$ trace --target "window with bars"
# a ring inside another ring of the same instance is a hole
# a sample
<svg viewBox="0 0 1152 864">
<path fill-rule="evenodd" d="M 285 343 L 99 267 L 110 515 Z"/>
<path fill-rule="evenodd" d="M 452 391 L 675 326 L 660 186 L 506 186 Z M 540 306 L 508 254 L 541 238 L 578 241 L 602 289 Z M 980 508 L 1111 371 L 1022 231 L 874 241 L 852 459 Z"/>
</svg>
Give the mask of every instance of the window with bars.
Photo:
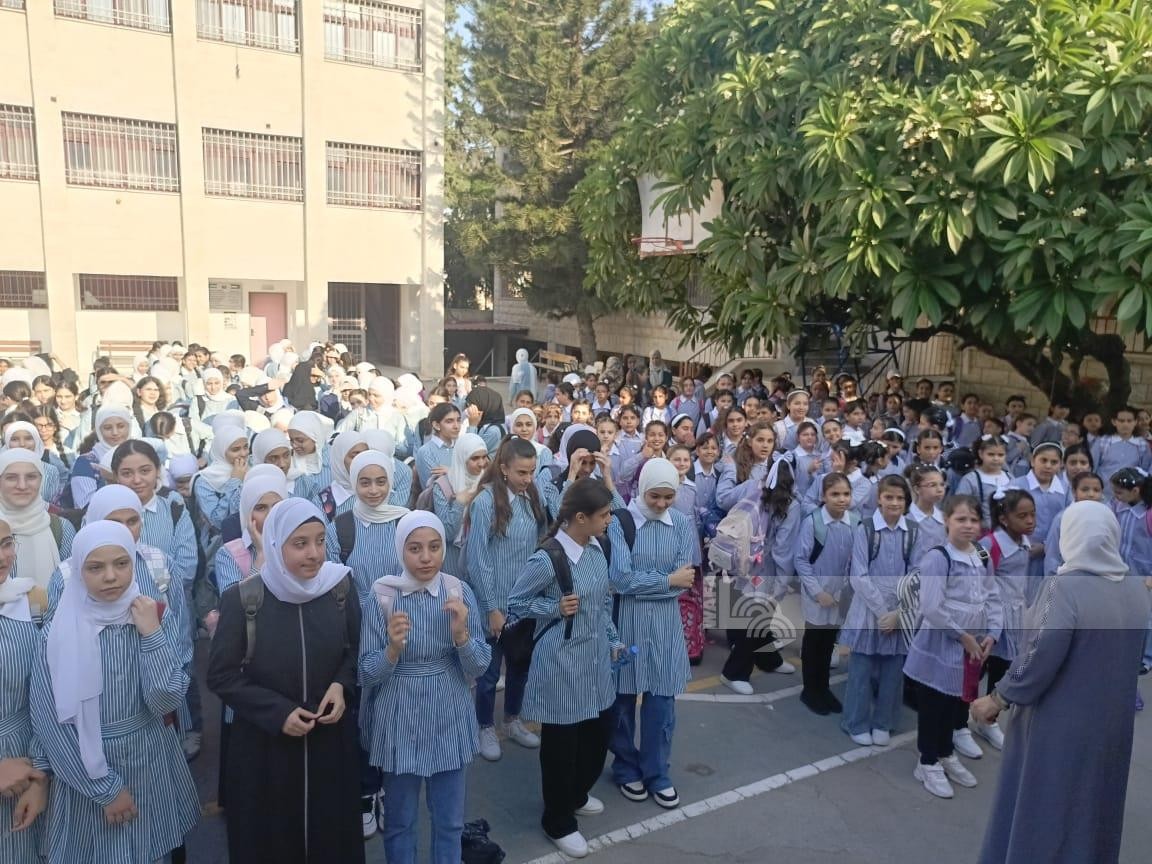
<svg viewBox="0 0 1152 864">
<path fill-rule="evenodd" d="M 42 272 L 30 271 L 0 271 L 0 308 L 19 309 L 47 309 L 46 275 Z"/>
<path fill-rule="evenodd" d="M 54 0 L 54 9 L 57 16 L 165 33 L 171 32 L 171 27 L 168 0 Z"/>
<path fill-rule="evenodd" d="M 180 188 L 178 166 L 176 127 L 172 124 L 64 112 L 62 116 L 66 166 L 66 181 L 73 185 L 169 192 L 178 192 Z"/>
<path fill-rule="evenodd" d="M 413 71 L 422 71 L 422 14 L 420 10 L 391 5 L 373 0 L 325 0 L 324 7 L 325 41 L 325 57 L 329 59 Z"/>
<path fill-rule="evenodd" d="M 0 179 L 33 180 L 38 179 L 38 168 L 36 148 L 34 115 L 33 108 L 0 104 Z"/>
<path fill-rule="evenodd" d="M 422 205 L 422 190 L 421 179 L 422 165 L 421 152 L 335 142 L 327 142 L 327 202 L 331 204 L 377 208 L 420 210 Z"/>
<path fill-rule="evenodd" d="M 297 23 L 297 0 L 197 0 L 197 26 L 199 38 L 295 53 L 299 51 Z"/>
<path fill-rule="evenodd" d="M 265 135 L 226 130 L 203 128 L 205 193 L 211 195 L 272 200 L 303 201 L 302 142 L 299 138 Z"/>
<path fill-rule="evenodd" d="M 132 275 L 78 274 L 81 308 L 87 310 L 120 311 L 179 311 L 179 290 L 177 277 Z"/>
<path fill-rule="evenodd" d="M 0 0 L 0 9 L 6 8 L 8 9 L 23 10 L 25 7 L 25 0 Z"/>
</svg>

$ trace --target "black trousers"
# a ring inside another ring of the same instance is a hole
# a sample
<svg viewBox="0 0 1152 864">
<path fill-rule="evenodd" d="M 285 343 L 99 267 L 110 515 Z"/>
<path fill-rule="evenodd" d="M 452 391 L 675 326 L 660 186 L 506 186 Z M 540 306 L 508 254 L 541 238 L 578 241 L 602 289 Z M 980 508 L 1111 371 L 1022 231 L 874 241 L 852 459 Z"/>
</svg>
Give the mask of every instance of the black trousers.
<svg viewBox="0 0 1152 864">
<path fill-rule="evenodd" d="M 802 676 L 804 691 L 810 693 L 820 693 L 829 691 L 830 663 L 839 630 L 837 626 L 816 625 L 806 622 L 801 646 L 802 656 Z"/>
<path fill-rule="evenodd" d="M 968 705 L 960 698 L 945 694 L 917 681 L 916 688 L 918 721 L 917 732 L 917 742 L 921 764 L 928 765 L 936 764 L 941 759 L 953 755 L 952 735 L 955 730 L 966 724 L 969 711 Z"/>
<path fill-rule="evenodd" d="M 574 811 L 585 804 L 590 791 L 602 773 L 608 749 L 612 711 L 610 707 L 597 717 L 574 724 L 542 724 L 540 753 L 541 779 L 544 808 L 541 824 L 546 834 L 555 839 L 566 836 L 579 830 Z"/>
<path fill-rule="evenodd" d="M 728 629 L 727 634 L 731 650 L 722 672 L 728 680 L 748 682 L 754 667 L 766 672 L 774 671 L 783 663 L 783 659 L 777 650 L 773 648 L 763 651 L 759 649 L 774 645 L 774 639 L 771 635 L 765 636 L 752 636 L 744 629 Z"/>
</svg>

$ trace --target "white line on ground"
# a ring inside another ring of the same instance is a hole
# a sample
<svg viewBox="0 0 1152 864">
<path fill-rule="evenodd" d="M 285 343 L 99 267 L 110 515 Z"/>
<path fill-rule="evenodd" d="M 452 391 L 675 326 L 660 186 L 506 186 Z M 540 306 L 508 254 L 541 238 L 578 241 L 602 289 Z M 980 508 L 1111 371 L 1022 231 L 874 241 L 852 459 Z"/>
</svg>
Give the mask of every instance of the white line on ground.
<svg viewBox="0 0 1152 864">
<path fill-rule="evenodd" d="M 682 693 L 676 697 L 677 701 L 690 702 L 720 703 L 767 704 L 787 698 L 799 695 L 803 688 L 801 684 L 791 687 L 760 694 L 742 695 L 731 693 Z M 847 680 L 847 674 L 839 674 L 830 678 L 830 684 L 837 684 Z"/>
<path fill-rule="evenodd" d="M 645 835 L 761 795 L 770 791 L 845 765 L 894 751 L 904 744 L 916 740 L 915 731 L 892 736 L 890 745 L 884 748 L 870 747 L 859 747 L 813 763 L 804 765 L 669 811 L 658 814 L 648 819 L 588 840 L 589 854 L 594 854 L 610 847 L 629 842 Z M 528 861 L 524 864 L 562 864 L 574 860 L 557 851 Z M 756 697 L 739 697 L 746 699 Z"/>
</svg>

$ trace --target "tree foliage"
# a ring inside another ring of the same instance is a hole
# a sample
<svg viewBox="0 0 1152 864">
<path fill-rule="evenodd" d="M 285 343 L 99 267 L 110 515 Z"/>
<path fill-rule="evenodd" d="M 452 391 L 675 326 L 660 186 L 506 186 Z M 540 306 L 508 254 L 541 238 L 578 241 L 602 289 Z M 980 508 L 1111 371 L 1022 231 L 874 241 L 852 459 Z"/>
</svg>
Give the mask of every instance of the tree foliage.
<svg viewBox="0 0 1152 864">
<path fill-rule="evenodd" d="M 672 313 L 691 339 L 742 349 L 749 343 L 793 334 L 810 304 L 838 304 L 855 328 L 894 326 L 909 331 L 945 330 L 1008 361 L 1039 387 L 1061 395 L 1075 395 L 1079 365 L 1086 354 L 1105 363 L 1115 402 L 1130 391 L 1121 338 L 1091 332 L 1093 315 L 1114 313 L 1122 329 L 1152 335 L 1152 147 L 1152 15 L 1146 0 L 908 0 L 898 3 L 837 0 L 687 0 L 677 5 L 631 74 L 625 121 L 577 191 L 578 206 L 590 250 L 588 283 Z M 723 180 L 727 202 L 696 257 L 639 261 L 627 240 L 640 223 L 634 177 L 647 171 L 668 179 L 661 201 L 673 210 L 700 204 L 713 177 Z M 681 284 L 691 272 L 713 298 L 704 313 L 688 304 Z M 1060 371 L 1063 359 L 1072 359 L 1072 375 Z"/>
</svg>

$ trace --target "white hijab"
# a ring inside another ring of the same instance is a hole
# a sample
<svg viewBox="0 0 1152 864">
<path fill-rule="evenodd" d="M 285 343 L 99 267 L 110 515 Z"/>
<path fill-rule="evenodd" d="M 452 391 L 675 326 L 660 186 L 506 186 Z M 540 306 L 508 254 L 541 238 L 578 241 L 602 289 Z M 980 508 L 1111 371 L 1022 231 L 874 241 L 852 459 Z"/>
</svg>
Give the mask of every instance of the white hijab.
<svg viewBox="0 0 1152 864">
<path fill-rule="evenodd" d="M 269 428 L 255 435 L 252 441 L 252 456 L 254 465 L 265 464 L 268 455 L 279 449 L 287 449 L 291 453 L 291 443 L 286 433 L 278 429 Z"/>
<path fill-rule="evenodd" d="M 130 624 L 130 606 L 139 594 L 134 575 L 122 595 L 112 602 L 101 602 L 90 597 L 82 575 L 85 561 L 96 550 L 109 546 L 123 549 L 135 561 L 136 546 L 128 529 L 118 523 L 97 521 L 79 530 L 74 541 L 70 569 L 76 577 L 67 581 L 46 640 L 46 650 L 57 722 L 75 725 L 81 759 L 88 777 L 95 780 L 105 777 L 109 772 L 103 749 L 101 734 L 100 698 L 102 694 L 102 658 L 98 634 L 106 627 Z"/>
<path fill-rule="evenodd" d="M 134 422 L 134 417 L 128 408 L 115 404 L 105 404 L 97 411 L 94 424 L 94 429 L 97 439 L 91 451 L 98 460 L 106 453 L 112 450 L 113 446 L 106 441 L 102 427 L 109 420 L 117 418 L 121 419 L 132 429 Z"/>
<path fill-rule="evenodd" d="M 368 445 L 371 450 L 379 452 L 391 458 L 394 457 L 396 448 L 395 437 L 390 431 L 379 429 L 370 429 L 361 431 L 364 440 Z"/>
<path fill-rule="evenodd" d="M 398 559 L 401 563 L 402 573 L 385 575 L 374 583 L 373 589 L 376 593 L 376 586 L 387 586 L 406 594 L 421 591 L 428 591 L 434 594 L 438 594 L 442 576 L 440 572 L 432 580 L 425 582 L 416 578 L 404 566 L 404 550 L 406 542 L 411 533 L 421 528 L 431 528 L 439 534 L 443 545 L 445 538 L 445 530 L 442 522 L 435 514 L 428 511 L 418 510 L 409 513 L 402 518 L 397 526 L 394 541 Z"/>
<path fill-rule="evenodd" d="M 295 414 L 289 422 L 288 427 L 290 431 L 296 431 L 305 435 L 313 441 L 316 449 L 311 455 L 301 455 L 293 451 L 293 471 L 299 476 L 319 474 L 323 467 L 322 456 L 327 436 L 329 431 L 321 414 L 313 411 L 300 411 Z"/>
<path fill-rule="evenodd" d="M 671 462 L 664 458 L 651 458 L 645 462 L 638 479 L 638 492 L 632 499 L 629 506 L 636 513 L 648 521 L 658 521 L 668 525 L 672 524 L 670 509 L 658 514 L 647 505 L 645 498 L 648 491 L 659 489 L 677 490 L 680 484 L 679 472 Z"/>
<path fill-rule="evenodd" d="M 4 578 L 0 583 L 0 617 L 27 622 L 32 622 L 31 610 L 27 595 L 35 586 L 35 581 L 29 577 L 23 577 L 17 578 L 12 576 L 12 566 L 3 574 Z"/>
<path fill-rule="evenodd" d="M 7 426 L 4 431 L 4 447 L 10 449 L 28 449 L 26 448 L 12 448 L 11 439 L 14 433 L 18 431 L 23 431 L 31 434 L 34 446 L 32 451 L 38 459 L 43 456 L 44 450 L 44 446 L 41 438 L 39 432 L 33 424 L 26 421 L 15 421 Z"/>
<path fill-rule="evenodd" d="M 389 504 L 387 498 L 377 507 L 369 507 L 357 494 L 353 507 L 353 511 L 357 519 L 367 523 L 382 524 L 398 520 L 409 513 L 407 508 Z M 354 457 L 349 472 L 354 484 L 358 483 L 360 473 L 369 466 L 379 467 L 387 474 L 390 490 L 394 479 L 394 463 L 392 457 L 375 450 L 370 449 Z"/>
<path fill-rule="evenodd" d="M 320 510 L 311 502 L 297 498 L 288 498 L 274 506 L 265 520 L 263 530 L 263 548 L 265 556 L 265 563 L 260 575 L 267 589 L 281 602 L 298 605 L 307 603 L 325 595 L 350 572 L 350 568 L 326 561 L 314 578 L 307 579 L 298 578 L 286 569 L 283 556 L 283 548 L 291 536 L 302 524 L 313 519 L 324 525 L 325 519 Z"/>
<path fill-rule="evenodd" d="M 247 433 L 245 429 L 229 424 L 223 424 L 221 428 L 217 431 L 210 449 L 209 464 L 196 475 L 205 481 L 217 492 L 221 492 L 233 477 L 233 466 L 227 455 L 228 449 L 238 440 L 247 440 Z"/>
<path fill-rule="evenodd" d="M 515 420 L 519 417 L 526 417 L 530 418 L 533 424 L 533 434 L 528 440 L 534 447 L 539 458 L 542 452 L 548 448 L 535 440 L 535 434 L 539 426 L 535 413 L 530 408 L 518 408 L 509 415 L 508 422 L 508 429 L 511 434 L 516 435 L 512 431 Z M 551 453 L 549 450 L 549 456 L 551 457 Z"/>
<path fill-rule="evenodd" d="M 109 520 L 110 515 L 118 510 L 129 509 L 142 516 L 143 508 L 138 495 L 126 486 L 118 484 L 108 484 L 95 492 L 91 497 L 83 521 L 84 526 L 97 522 Z"/>
<path fill-rule="evenodd" d="M 38 587 L 46 589 L 53 573 L 60 561 L 58 546 L 52 532 L 48 505 L 38 493 L 28 505 L 18 507 L 3 498 L 0 493 L 0 518 L 7 522 L 19 544 L 19 559 L 18 570 L 22 570 L 24 576 L 31 577 Z M 43 484 L 43 465 L 32 451 L 19 448 L 0 453 L 0 476 L 13 465 L 24 464 L 35 466 Z"/>
<path fill-rule="evenodd" d="M 1121 531 L 1118 521 L 1106 504 L 1092 501 L 1083 501 L 1072 504 L 1061 514 L 1060 533 L 1060 551 L 1065 563 L 1056 570 L 1058 574 L 1076 571 L 1086 571 L 1113 582 L 1120 582 L 1129 574 L 1129 567 L 1119 553 Z"/>
<path fill-rule="evenodd" d="M 359 444 L 367 444 L 362 434 L 354 431 L 346 431 L 337 436 L 331 444 L 329 458 L 331 479 L 331 492 L 335 501 L 338 506 L 354 494 L 353 486 L 349 472 L 349 468 L 345 466 L 345 459 L 349 451 Z"/>
<path fill-rule="evenodd" d="M 266 494 L 275 493 L 283 500 L 288 499 L 290 495 L 283 472 L 274 465 L 257 465 L 248 471 L 242 485 L 239 506 L 239 514 L 241 523 L 242 537 L 245 546 L 251 546 L 253 541 L 250 530 L 250 522 L 253 509 Z"/>
<path fill-rule="evenodd" d="M 467 469 L 467 464 L 471 457 L 482 450 L 487 454 L 488 448 L 483 438 L 473 433 L 464 433 L 459 436 L 451 451 L 452 457 L 446 475 L 453 491 L 458 495 L 463 492 L 469 491 L 478 485 L 480 481 L 480 475 L 472 476 Z"/>
<path fill-rule="evenodd" d="M 380 423 L 390 422 L 394 412 L 393 402 L 395 395 L 395 388 L 391 380 L 382 375 L 373 379 L 368 386 L 368 391 L 381 397 L 383 401 L 382 407 L 372 409 L 377 415 Z"/>
</svg>

